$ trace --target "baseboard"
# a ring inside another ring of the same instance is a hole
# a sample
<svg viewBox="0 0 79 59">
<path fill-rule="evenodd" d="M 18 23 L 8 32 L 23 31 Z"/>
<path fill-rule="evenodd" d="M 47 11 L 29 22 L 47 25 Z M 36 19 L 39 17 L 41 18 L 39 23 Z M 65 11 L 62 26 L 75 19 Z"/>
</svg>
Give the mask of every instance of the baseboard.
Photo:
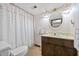
<svg viewBox="0 0 79 59">
<path fill-rule="evenodd" d="M 34 44 L 35 46 L 40 47 L 40 45 L 36 44 Z"/>
</svg>

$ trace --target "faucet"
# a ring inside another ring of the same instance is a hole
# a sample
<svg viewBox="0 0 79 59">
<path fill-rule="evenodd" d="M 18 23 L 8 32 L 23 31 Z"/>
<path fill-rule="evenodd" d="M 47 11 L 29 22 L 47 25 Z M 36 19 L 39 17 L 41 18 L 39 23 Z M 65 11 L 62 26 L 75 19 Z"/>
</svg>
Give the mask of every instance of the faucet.
<svg viewBox="0 0 79 59">
<path fill-rule="evenodd" d="M 56 34 L 57 33 L 54 33 L 54 37 Z"/>
</svg>

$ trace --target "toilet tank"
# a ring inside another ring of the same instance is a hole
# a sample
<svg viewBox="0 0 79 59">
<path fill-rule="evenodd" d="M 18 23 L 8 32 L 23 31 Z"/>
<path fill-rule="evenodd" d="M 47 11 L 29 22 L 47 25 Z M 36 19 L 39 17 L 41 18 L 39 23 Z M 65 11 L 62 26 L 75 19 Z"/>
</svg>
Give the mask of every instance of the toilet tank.
<svg viewBox="0 0 79 59">
<path fill-rule="evenodd" d="M 4 41 L 0 41 L 0 56 L 9 56 L 10 54 L 11 47 L 8 43 Z"/>
</svg>

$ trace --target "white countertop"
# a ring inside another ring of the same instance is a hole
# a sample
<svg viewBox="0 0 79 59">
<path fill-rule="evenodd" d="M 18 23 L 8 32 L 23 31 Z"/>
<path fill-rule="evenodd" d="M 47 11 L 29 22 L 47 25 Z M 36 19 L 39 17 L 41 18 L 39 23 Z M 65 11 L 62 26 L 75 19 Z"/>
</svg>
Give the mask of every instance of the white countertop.
<svg viewBox="0 0 79 59">
<path fill-rule="evenodd" d="M 49 37 L 60 38 L 65 39 L 74 40 L 76 38 L 72 36 L 68 36 L 60 35 L 55 35 L 47 34 L 43 34 L 40 36 Z"/>
</svg>

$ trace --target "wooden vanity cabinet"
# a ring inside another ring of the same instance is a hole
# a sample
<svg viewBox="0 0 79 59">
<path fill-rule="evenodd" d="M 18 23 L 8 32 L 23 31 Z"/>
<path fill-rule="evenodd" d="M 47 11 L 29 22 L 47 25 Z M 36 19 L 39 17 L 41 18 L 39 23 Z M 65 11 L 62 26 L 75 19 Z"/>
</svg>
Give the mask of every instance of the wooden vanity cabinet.
<svg viewBox="0 0 79 59">
<path fill-rule="evenodd" d="M 77 51 L 74 47 L 74 40 L 65 39 L 59 38 L 49 37 L 45 37 L 43 36 L 41 37 L 42 41 L 42 55 L 45 56 L 77 56 Z"/>
</svg>

